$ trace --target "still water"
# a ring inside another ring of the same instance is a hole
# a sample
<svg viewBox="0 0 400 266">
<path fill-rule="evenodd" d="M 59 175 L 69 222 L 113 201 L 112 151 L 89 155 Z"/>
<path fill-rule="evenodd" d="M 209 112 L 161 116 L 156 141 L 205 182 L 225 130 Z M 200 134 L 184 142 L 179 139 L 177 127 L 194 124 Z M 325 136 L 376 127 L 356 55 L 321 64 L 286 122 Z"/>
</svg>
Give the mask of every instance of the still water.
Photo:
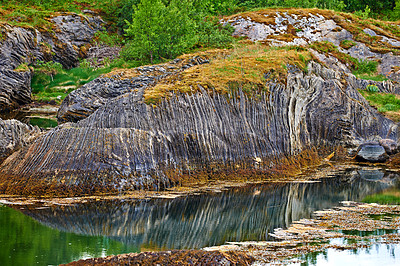
<svg viewBox="0 0 400 266">
<path fill-rule="evenodd" d="M 69 262 L 83 258 L 104 256 L 114 254 L 152 250 L 199 248 L 223 244 L 229 241 L 270 240 L 268 233 L 279 227 L 287 227 L 295 220 L 311 217 L 312 212 L 338 205 L 342 200 L 359 201 L 366 196 L 390 188 L 399 186 L 399 178 L 396 174 L 380 170 L 362 169 L 349 169 L 329 178 L 325 178 L 315 183 L 297 183 L 256 185 L 228 190 L 223 192 L 189 196 L 171 199 L 97 201 L 69 206 L 55 206 L 37 209 L 31 206 L 0 206 L 0 265 L 52 265 Z"/>
<path fill-rule="evenodd" d="M 15 119 L 26 124 L 27 124 L 41 128 L 47 129 L 56 127 L 58 125 L 56 117 L 57 111 L 56 107 L 47 106 L 42 108 L 34 108 L 26 110 L 19 110 L 7 113 L 0 113 L 0 118 L 4 120 Z"/>
<path fill-rule="evenodd" d="M 311 265 L 322 266 L 334 265 L 343 266 L 347 265 L 356 266 L 360 265 L 361 266 L 389 266 L 400 265 L 400 244 L 372 244 L 371 247 L 362 249 L 344 250 L 328 249 L 324 251 L 312 253 L 302 256 L 304 263 L 292 264 L 292 266 L 302 266 Z M 346 244 L 346 239 L 334 239 L 329 242 L 333 244 Z"/>
</svg>

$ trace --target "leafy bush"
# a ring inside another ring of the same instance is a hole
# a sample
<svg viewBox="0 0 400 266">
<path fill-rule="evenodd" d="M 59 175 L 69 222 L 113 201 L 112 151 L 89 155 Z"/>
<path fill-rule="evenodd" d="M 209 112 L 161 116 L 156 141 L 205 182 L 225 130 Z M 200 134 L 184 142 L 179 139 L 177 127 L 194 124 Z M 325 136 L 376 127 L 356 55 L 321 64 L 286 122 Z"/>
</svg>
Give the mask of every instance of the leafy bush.
<svg viewBox="0 0 400 266">
<path fill-rule="evenodd" d="M 134 15 L 131 23 L 127 21 L 128 27 L 126 30 L 126 35 L 130 40 L 122 52 L 122 55 L 125 60 L 130 60 L 154 63 L 166 59 L 171 59 L 191 49 L 204 46 L 209 47 L 219 47 L 228 45 L 233 40 L 231 36 L 232 28 L 219 25 L 218 21 L 205 19 L 201 3 L 191 0 L 171 0 L 169 4 L 165 4 L 160 0 L 153 1 L 149 0 L 143 0 L 136 6 L 134 6 Z"/>
<path fill-rule="evenodd" d="M 352 72 L 355 74 L 364 74 L 364 73 L 368 74 L 376 72 L 378 64 L 380 64 L 376 61 L 360 60 L 359 59 L 355 66 L 355 70 Z"/>
<path fill-rule="evenodd" d="M 368 86 L 367 84 L 366 90 L 370 92 L 379 92 L 379 88 L 375 85 L 373 84 L 369 84 Z"/>
<path fill-rule="evenodd" d="M 60 63 L 52 61 L 45 62 L 43 61 L 37 61 L 35 67 L 34 66 L 34 71 L 37 73 L 41 73 L 47 75 L 52 76 L 56 74 L 61 72 L 63 69 L 62 65 Z"/>
</svg>

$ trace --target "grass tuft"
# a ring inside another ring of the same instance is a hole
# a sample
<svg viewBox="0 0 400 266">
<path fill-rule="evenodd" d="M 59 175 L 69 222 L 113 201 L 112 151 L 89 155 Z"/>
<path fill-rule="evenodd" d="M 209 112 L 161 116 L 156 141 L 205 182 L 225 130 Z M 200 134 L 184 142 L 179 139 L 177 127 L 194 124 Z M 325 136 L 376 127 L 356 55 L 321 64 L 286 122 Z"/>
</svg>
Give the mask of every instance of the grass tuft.
<svg viewBox="0 0 400 266">
<path fill-rule="evenodd" d="M 198 85 L 206 89 L 222 94 L 226 94 L 231 93 L 240 89 L 249 96 L 253 96 L 268 91 L 266 85 L 266 76 L 269 80 L 273 80 L 285 83 L 287 75 L 287 65 L 293 65 L 305 71 L 308 62 L 313 59 L 311 53 L 302 48 L 289 46 L 283 47 L 268 47 L 258 43 L 247 45 L 239 44 L 234 48 L 225 52 L 223 56 L 218 56 L 210 60 L 210 63 L 196 66 L 188 69 L 180 73 L 161 82 L 155 86 L 146 90 L 144 95 L 146 104 L 155 104 L 161 99 L 168 96 L 173 92 L 177 92 L 192 93 L 198 91 Z"/>
</svg>

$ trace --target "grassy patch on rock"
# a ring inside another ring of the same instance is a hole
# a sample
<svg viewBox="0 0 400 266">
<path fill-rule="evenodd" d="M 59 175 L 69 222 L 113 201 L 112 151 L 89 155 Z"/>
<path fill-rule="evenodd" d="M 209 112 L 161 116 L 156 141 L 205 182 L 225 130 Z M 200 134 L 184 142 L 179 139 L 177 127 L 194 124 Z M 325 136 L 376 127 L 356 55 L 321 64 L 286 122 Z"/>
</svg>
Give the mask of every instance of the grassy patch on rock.
<svg viewBox="0 0 400 266">
<path fill-rule="evenodd" d="M 375 107 L 378 111 L 382 113 L 386 116 L 395 121 L 400 121 L 400 98 L 398 95 L 387 93 L 382 93 L 378 92 L 378 88 L 374 85 L 370 85 L 364 90 L 358 90 L 368 102 L 371 106 Z"/>
<path fill-rule="evenodd" d="M 245 18 L 249 18 L 255 22 L 272 25 L 276 25 L 277 11 L 281 14 L 296 15 L 299 19 L 304 18 L 308 18 L 311 16 L 319 16 L 321 15 L 327 19 L 331 19 L 338 25 L 337 30 L 340 31 L 344 29 L 351 33 L 353 36 L 354 41 L 362 42 L 374 52 L 383 53 L 392 52 L 395 54 L 400 54 L 400 47 L 396 47 L 384 41 L 382 37 L 385 37 L 400 41 L 400 32 L 398 23 L 385 21 L 369 18 L 364 18 L 353 14 L 313 8 L 314 9 L 302 9 L 280 8 L 270 8 L 261 10 L 245 12 L 233 15 L 225 18 L 226 21 L 233 20 L 240 17 Z M 283 37 L 278 37 L 285 41 L 290 41 L 297 37 L 298 28 L 292 26 Z M 350 41 L 346 41 L 341 44 L 343 48 L 347 49 L 355 45 Z M 368 28 L 372 30 L 377 34 L 382 36 L 379 36 L 372 36 L 363 31 Z"/>
<path fill-rule="evenodd" d="M 13 26 L 28 27 L 32 27 L 48 31 L 52 31 L 53 25 L 49 20 L 54 16 L 60 15 L 63 12 L 69 12 L 82 13 L 82 10 L 89 9 L 93 10 L 97 13 L 109 19 L 112 19 L 118 9 L 120 0 L 106 0 L 102 1 L 92 0 L 63 0 L 43 1 L 21 0 L 0 0 L 0 22 L 5 22 Z"/>
<path fill-rule="evenodd" d="M 260 44 L 251 44 L 243 43 L 230 50 L 226 50 L 218 56 L 210 59 L 210 63 L 195 66 L 169 78 L 146 90 L 144 95 L 146 104 L 155 104 L 161 99 L 169 96 L 172 92 L 193 93 L 199 90 L 199 86 L 207 90 L 213 91 L 223 94 L 231 93 L 240 89 L 245 93 L 250 96 L 264 92 L 268 92 L 268 88 L 265 87 L 266 79 L 275 80 L 278 82 L 286 82 L 287 71 L 287 66 L 292 65 L 304 70 L 307 64 L 313 57 L 305 48 L 299 47 L 270 47 Z M 215 53 L 215 49 L 211 52 Z M 208 52 L 200 52 L 204 54 Z"/>
<path fill-rule="evenodd" d="M 31 82 L 32 92 L 34 100 L 40 102 L 54 102 L 59 104 L 69 93 L 96 78 L 100 75 L 111 71 L 110 67 L 96 69 L 86 66 L 79 67 L 67 70 L 60 68 L 45 69 L 38 67 L 36 70 Z"/>
</svg>

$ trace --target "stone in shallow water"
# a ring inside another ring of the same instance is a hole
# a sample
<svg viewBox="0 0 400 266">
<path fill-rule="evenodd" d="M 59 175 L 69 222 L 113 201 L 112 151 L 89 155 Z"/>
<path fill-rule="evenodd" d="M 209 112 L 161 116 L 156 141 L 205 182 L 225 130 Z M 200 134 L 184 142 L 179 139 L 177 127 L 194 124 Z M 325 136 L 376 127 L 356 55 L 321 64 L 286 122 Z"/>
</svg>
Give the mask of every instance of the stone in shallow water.
<svg viewBox="0 0 400 266">
<path fill-rule="evenodd" d="M 377 162 L 385 162 L 389 157 L 385 150 L 385 148 L 378 143 L 376 142 L 372 142 L 370 143 L 365 143 L 360 145 L 357 152 L 356 159 L 359 161 L 364 161 L 376 163 Z"/>
</svg>

